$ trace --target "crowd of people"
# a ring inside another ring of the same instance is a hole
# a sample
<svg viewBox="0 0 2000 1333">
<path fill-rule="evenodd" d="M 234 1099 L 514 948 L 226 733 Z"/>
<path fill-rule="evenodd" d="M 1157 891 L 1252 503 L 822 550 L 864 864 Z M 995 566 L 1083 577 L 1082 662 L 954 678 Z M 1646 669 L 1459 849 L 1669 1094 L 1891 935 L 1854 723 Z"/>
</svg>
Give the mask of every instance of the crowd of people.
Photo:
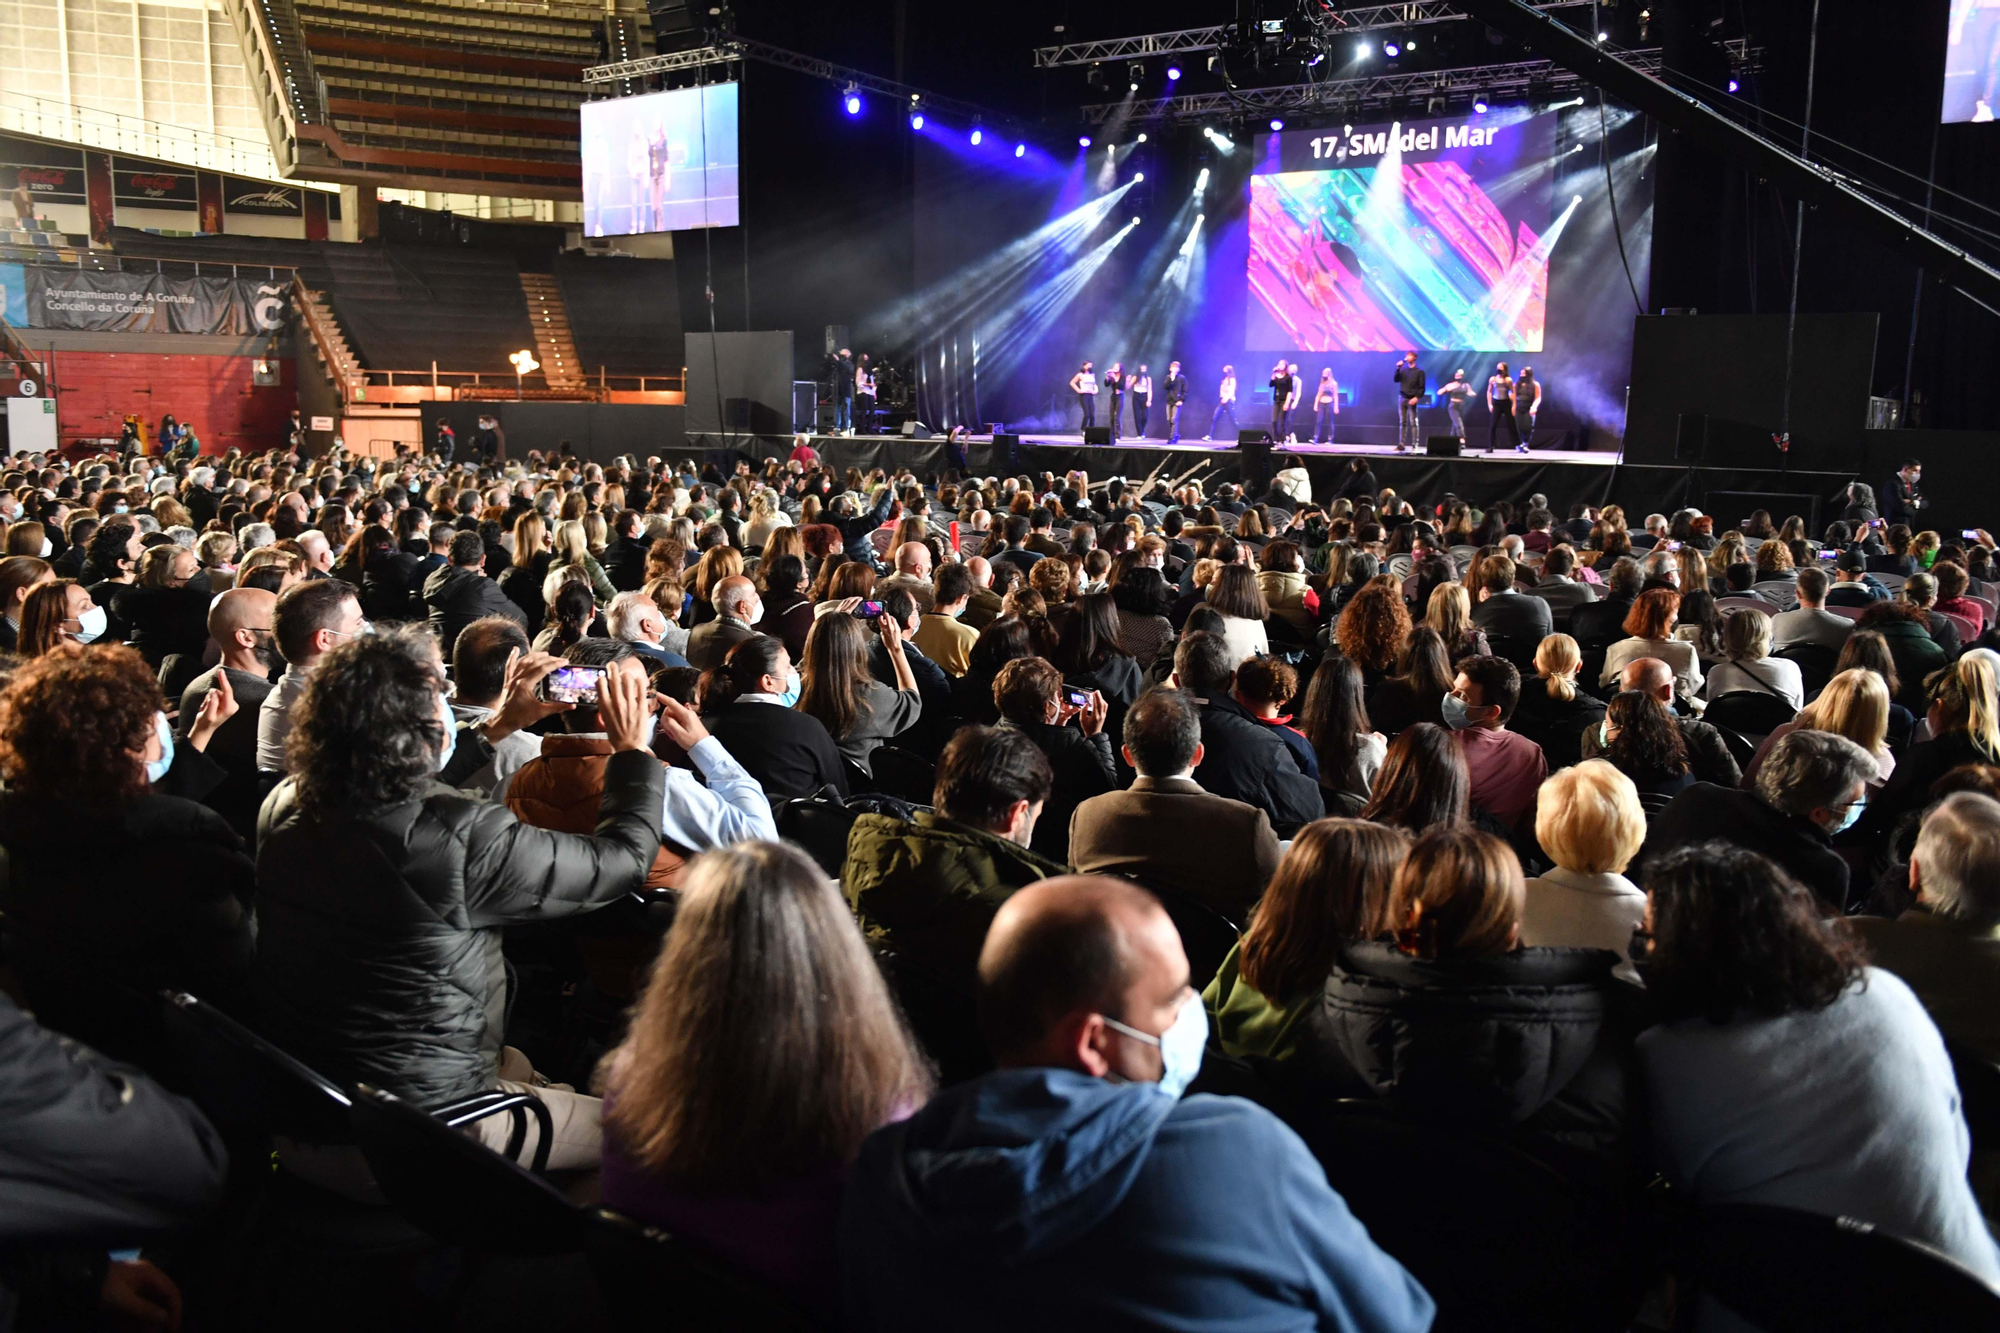
<svg viewBox="0 0 2000 1333">
<path fill-rule="evenodd" d="M 178 1275 L 102 1240 L 192 1233 L 224 1211 L 231 1152 L 161 1025 L 162 990 L 207 1000 L 325 1078 L 433 1108 L 497 1089 L 541 1102 L 523 1135 L 491 1116 L 466 1132 L 555 1172 L 599 1173 L 606 1205 L 676 1235 L 819 1319 L 852 1328 L 1012 1328 L 1078 1311 L 1122 1325 L 1427 1329 L 1438 1307 L 1414 1272 L 1438 1256 L 1385 1252 L 1332 1186 L 1299 1121 L 1353 1098 L 1427 1129 L 1528 1154 L 1605 1208 L 1653 1278 L 1667 1259 L 1641 1218 L 1656 1180 L 1692 1204 L 1757 1202 L 1862 1220 L 2000 1282 L 1995 1174 L 1968 1132 L 1956 1069 L 2000 1064 L 2000 583 L 1993 546 L 1886 521 L 1857 482 L 1822 533 L 1760 512 L 1730 528 L 1691 508 L 1669 514 L 1396 495 L 1357 462 L 1335 498 L 1288 470 L 1261 493 L 1115 478 L 834 473 L 803 447 L 784 462 L 300 457 L 17 459 L 0 480 L 0 846 L 7 854 L 0 1094 L 1 1307 L 22 1327 L 81 1302 L 164 1327 L 180 1319 Z M 357 1148 L 278 1140 L 278 1171 L 356 1204 L 383 1198 Z M 962 1011 L 979 1067 L 947 1069 L 917 983 Z M 806 808 L 835 815 L 845 843 L 784 839 Z M 1890 485 L 1907 507 L 1918 465 Z"/>
</svg>

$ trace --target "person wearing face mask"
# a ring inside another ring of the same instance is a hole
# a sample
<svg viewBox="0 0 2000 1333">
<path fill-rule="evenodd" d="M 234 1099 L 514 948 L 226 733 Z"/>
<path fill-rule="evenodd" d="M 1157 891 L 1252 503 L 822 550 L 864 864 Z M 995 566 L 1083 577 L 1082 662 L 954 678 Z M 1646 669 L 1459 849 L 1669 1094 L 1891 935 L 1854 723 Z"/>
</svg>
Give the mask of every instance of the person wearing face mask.
<svg viewBox="0 0 2000 1333">
<path fill-rule="evenodd" d="M 119 613 L 118 601 L 137 583 L 138 564 L 144 549 L 138 527 L 128 520 L 102 523 L 92 538 L 81 581 L 87 585 L 93 603 L 107 611 L 107 624 L 101 636 L 112 641 L 123 641 L 129 636 L 129 627 Z"/>
<path fill-rule="evenodd" d="M 20 668 L 0 695 L 0 841 L 10 864 L 4 902 L 7 956 L 39 1021 L 120 1060 L 150 1065 L 166 1059 L 156 996 L 161 988 L 183 989 L 228 1007 L 238 999 L 252 962 L 254 867 L 243 841 L 218 812 L 198 802 L 215 789 L 223 774 L 202 752 L 237 709 L 225 683 L 203 698 L 183 737 L 176 737 L 161 712 L 157 681 L 136 652 L 118 645 L 58 646 Z"/>
<path fill-rule="evenodd" d="M 646 875 L 644 888 L 654 891 L 678 887 L 686 861 L 701 851 L 745 841 L 778 839 L 769 803 L 757 782 L 719 742 L 714 741 L 691 710 L 663 696 L 652 697 L 658 708 L 656 723 L 691 760 L 707 783 L 685 768 L 666 768 L 661 844 Z M 543 735 L 540 755 L 501 781 L 492 795 L 526 825 L 581 834 L 595 829 L 613 745 L 597 706 L 583 701 L 557 718 L 561 730 Z M 591 637 L 571 646 L 564 658 L 572 666 L 603 667 L 639 659 L 629 643 Z"/>
<path fill-rule="evenodd" d="M 667 620 L 654 600 L 643 592 L 631 591 L 619 593 L 606 610 L 606 620 L 611 638 L 628 643 L 644 660 L 650 672 L 664 667 L 686 667 L 690 665 L 685 657 L 664 647 L 662 641 L 668 627 Z"/>
<path fill-rule="evenodd" d="M 1472 804 L 1514 831 L 1534 809 L 1538 788 L 1548 773 L 1546 756 L 1537 742 L 1505 728 L 1520 698 L 1520 674 L 1507 659 L 1488 655 L 1459 659 L 1452 688 L 1441 701 L 1442 714 L 1466 760 Z"/>
<path fill-rule="evenodd" d="M 1652 820 L 1634 878 L 1644 884 L 1652 862 L 1677 849 L 1714 839 L 1761 853 L 1819 897 L 1822 911 L 1833 914 L 1859 909 L 1866 884 L 1851 902 L 1848 863 L 1830 843 L 1834 836 L 1849 829 L 1863 814 L 1868 803 L 1868 784 L 1879 772 L 1875 758 L 1854 741 L 1830 732 L 1795 730 L 1770 747 L 1749 789 L 1728 789 L 1700 781 L 1682 791 Z"/>
<path fill-rule="evenodd" d="M 783 640 L 760 633 L 733 646 L 724 662 L 704 674 L 699 692 L 703 725 L 760 785 L 773 806 L 785 799 L 810 795 L 830 784 L 844 798 L 848 791 L 846 767 L 830 733 L 819 719 L 796 709 L 802 681 Z"/>
<path fill-rule="evenodd" d="M 848 1327 L 865 1330 L 917 1330 L 950 1307 L 957 1327 L 972 1331 L 1075 1326 L 1085 1310 L 1123 1326 L 1341 1328 L 1363 1333 L 1413 1333 L 1431 1326 L 1435 1304 L 1411 1276 L 1367 1237 L 1302 1141 L 1271 1113 L 1243 1099 L 1182 1095 L 1200 1065 L 1208 1025 L 1177 932 L 1157 900 L 1132 884 L 1100 877 L 1066 876 L 1025 887 L 999 908 L 978 961 L 979 1023 L 1000 1069 L 946 1090 L 908 1119 L 867 1138 L 849 1178 L 841 1222 Z"/>
<path fill-rule="evenodd" d="M 246 839 L 254 836 L 256 811 L 262 795 L 256 760 L 257 735 L 262 701 L 272 688 L 272 676 L 285 666 L 276 644 L 273 626 L 277 597 L 266 590 L 245 588 L 226 591 L 215 599 L 207 617 L 208 635 L 221 656 L 217 665 L 193 679 L 179 697 L 184 729 L 197 718 L 203 699 L 225 679 L 239 709 L 218 731 L 205 751 L 228 776 L 206 800 Z"/>
<path fill-rule="evenodd" d="M 105 637 L 109 624 L 108 613 L 96 604 L 87 590 L 80 582 L 65 579 L 45 582 L 35 586 L 24 599 L 17 647 L 22 657 L 39 657 L 62 643 L 91 644 Z"/>
<path fill-rule="evenodd" d="M 953 563 L 940 567 L 934 581 L 934 600 L 931 610 L 923 614 L 911 641 L 949 677 L 963 677 L 970 668 L 970 652 L 978 637 L 978 631 L 962 620 L 973 591 L 972 574 L 964 564 Z"/>
</svg>

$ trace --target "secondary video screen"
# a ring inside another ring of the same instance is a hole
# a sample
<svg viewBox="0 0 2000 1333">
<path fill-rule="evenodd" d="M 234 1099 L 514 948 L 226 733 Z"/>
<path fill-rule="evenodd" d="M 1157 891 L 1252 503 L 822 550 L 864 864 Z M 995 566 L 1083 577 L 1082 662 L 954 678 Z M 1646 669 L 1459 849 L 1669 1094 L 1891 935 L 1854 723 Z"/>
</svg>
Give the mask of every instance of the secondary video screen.
<svg viewBox="0 0 2000 1333">
<path fill-rule="evenodd" d="M 1948 32 L 1942 116 L 1943 123 L 1988 122 L 1994 121 L 1996 103 L 2000 103 L 2000 0 L 1952 0 Z"/>
<path fill-rule="evenodd" d="M 1497 106 L 1480 115 L 1258 134 L 1255 141 L 1249 212 L 1247 347 L 1304 351 L 1542 350 L 1548 298 L 1549 257 L 1564 220 L 1551 214 L 1555 113 Z"/>
<path fill-rule="evenodd" d="M 585 230 L 589 236 L 627 235 L 737 225 L 739 220 L 738 84 L 726 83 L 585 103 L 580 108 Z"/>
</svg>

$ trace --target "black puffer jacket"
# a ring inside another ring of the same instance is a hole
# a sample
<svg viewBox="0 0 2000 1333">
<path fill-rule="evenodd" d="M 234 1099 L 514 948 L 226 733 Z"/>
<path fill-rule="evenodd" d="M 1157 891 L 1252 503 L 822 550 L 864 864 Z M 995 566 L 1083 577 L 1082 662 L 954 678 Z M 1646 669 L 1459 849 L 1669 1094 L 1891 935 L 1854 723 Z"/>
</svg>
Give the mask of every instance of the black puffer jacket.
<svg viewBox="0 0 2000 1333">
<path fill-rule="evenodd" d="M 663 768 L 649 753 L 611 756 L 595 836 L 551 832 L 520 823 L 506 810 L 434 783 L 420 798 L 373 815 L 308 818 L 289 779 L 268 798 L 259 820 L 258 882 L 259 954 L 251 979 L 258 1024 L 280 1045 L 323 1074 L 347 1085 L 362 1080 L 420 1105 L 433 1105 L 493 1088 L 502 1037 L 505 990 L 500 928 L 585 912 L 641 887 L 658 848 L 664 789 Z"/>
<path fill-rule="evenodd" d="M 487 616 L 504 616 L 528 629 L 527 619 L 520 607 L 501 590 L 499 584 L 478 570 L 446 564 L 429 574 L 422 589 L 430 626 L 439 635 L 440 651 L 449 659 L 459 633 L 474 621 Z"/>
<path fill-rule="evenodd" d="M 1218 692 L 1201 700 L 1200 723 L 1204 759 L 1191 776 L 1205 791 L 1263 809 L 1281 837 L 1289 837 L 1294 830 L 1324 816 L 1325 809 L 1318 782 L 1303 771 L 1291 750 L 1272 730 L 1252 717 L 1232 696 Z"/>
<path fill-rule="evenodd" d="M 1638 1100 L 1627 1096 L 1640 991 L 1611 975 L 1619 956 L 1608 951 L 1572 948 L 1523 948 L 1492 958 L 1442 961 L 1415 958 L 1384 942 L 1347 945 L 1326 983 L 1322 1005 L 1309 1021 L 1300 1051 L 1313 1075 L 1347 1093 L 1380 1097 L 1409 1113 L 1508 1136 L 1564 1165 L 1609 1165 L 1621 1161 L 1632 1134 L 1627 1112 Z"/>
</svg>

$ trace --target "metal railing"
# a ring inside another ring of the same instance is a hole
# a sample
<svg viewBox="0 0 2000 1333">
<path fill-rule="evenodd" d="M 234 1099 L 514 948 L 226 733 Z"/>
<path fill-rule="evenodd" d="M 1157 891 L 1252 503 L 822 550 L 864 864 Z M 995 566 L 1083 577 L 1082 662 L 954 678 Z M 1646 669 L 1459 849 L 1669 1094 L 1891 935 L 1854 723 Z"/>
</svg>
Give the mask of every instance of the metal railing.
<svg viewBox="0 0 2000 1333">
<path fill-rule="evenodd" d="M 686 380 L 685 368 L 678 375 L 610 375 L 602 366 L 597 374 L 566 386 L 552 385 L 542 370 L 520 378 L 521 385 L 538 394 L 557 394 L 579 398 L 596 398 L 611 392 L 684 392 Z M 518 378 L 507 372 L 478 372 L 441 370 L 434 364 L 430 370 L 393 370 L 361 369 L 357 372 L 370 387 L 430 387 L 435 389 L 486 388 L 512 390 Z"/>
<path fill-rule="evenodd" d="M 156 273 L 196 276 L 262 277 L 268 279 L 289 278 L 297 271 L 293 265 L 197 260 L 175 257 L 131 255 L 105 251 L 59 250 L 47 247 L 0 245 L 0 261 L 96 272 Z"/>
<path fill-rule="evenodd" d="M 0 90 L 0 129 L 208 170 L 222 171 L 273 182 L 278 179 L 278 166 L 267 142 L 171 125 L 145 118 L 39 97 L 11 90 Z"/>
</svg>

